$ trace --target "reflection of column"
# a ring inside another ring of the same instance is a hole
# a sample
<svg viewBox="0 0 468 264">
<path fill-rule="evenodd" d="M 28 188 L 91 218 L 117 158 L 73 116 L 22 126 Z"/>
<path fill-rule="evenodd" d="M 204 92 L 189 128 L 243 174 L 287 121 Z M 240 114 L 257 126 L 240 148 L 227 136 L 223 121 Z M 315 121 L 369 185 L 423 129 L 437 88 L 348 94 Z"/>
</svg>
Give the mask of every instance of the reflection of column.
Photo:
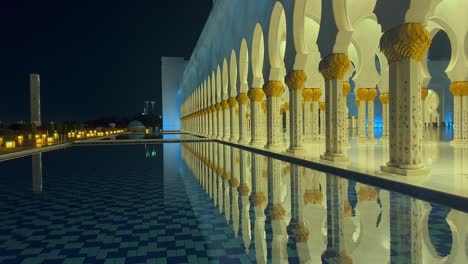
<svg viewBox="0 0 468 264">
<path fill-rule="evenodd" d="M 32 188 L 33 192 L 42 192 L 42 153 L 38 153 L 31 156 L 32 158 Z"/>
<path fill-rule="evenodd" d="M 464 212 L 459 211 L 452 209 L 447 217 L 447 222 L 451 224 L 454 240 L 453 238 L 453 243 L 450 256 L 449 254 L 447 263 L 465 263 L 468 258 L 468 252 L 467 248 L 468 242 L 468 225 L 466 224 L 468 221 L 468 214 Z"/>
<path fill-rule="evenodd" d="M 327 195 L 327 249 L 322 255 L 322 262 L 327 263 L 352 263 L 352 261 L 347 254 L 343 239 L 343 229 L 344 207 L 342 199 L 341 185 L 340 183 L 341 179 L 333 175 L 327 174 L 327 187 L 326 191 Z"/>
<path fill-rule="evenodd" d="M 421 252 L 422 248 L 421 229 L 421 201 L 415 199 L 405 195 L 395 192 L 391 192 L 390 195 L 391 204 L 390 209 L 390 237 L 391 263 L 422 263 L 422 256 Z"/>
<path fill-rule="evenodd" d="M 238 102 L 236 98 L 237 97 L 230 97 L 228 102 L 230 107 L 231 135 L 230 139 L 228 139 L 232 142 L 238 142 L 239 138 L 239 111 Z"/>
<path fill-rule="evenodd" d="M 420 62 L 427 49 L 430 45 L 430 36 L 424 25 L 417 23 L 405 23 L 389 30 L 384 33 L 380 41 L 380 48 L 387 58 L 389 62 L 390 79 L 389 92 L 392 99 L 390 102 L 390 120 L 391 134 L 396 134 L 397 138 L 390 139 L 390 160 L 387 165 L 380 168 L 384 171 L 404 175 L 427 174 L 429 170 L 424 170 L 424 165 L 422 159 L 422 147 L 421 93 L 419 84 Z M 409 34 L 413 38 L 406 38 Z M 402 46 L 407 47 L 402 50 Z"/>
<path fill-rule="evenodd" d="M 232 202 L 231 208 L 232 212 L 233 230 L 236 240 L 238 236 L 239 226 L 239 201 L 238 201 L 240 181 L 240 162 L 239 149 L 232 147 L 231 152 L 232 157 L 231 160 L 231 188 L 232 198 L 231 202 Z"/>
<path fill-rule="evenodd" d="M 268 184 L 267 180 L 262 176 L 263 166 L 262 156 L 252 153 L 252 167 L 253 177 L 255 181 L 255 193 L 253 198 L 254 202 L 255 220 L 254 229 L 255 245 L 256 257 L 257 263 L 267 263 L 267 250 L 265 228 L 265 222 L 266 218 L 265 213 L 265 209 L 267 204 Z"/>
<path fill-rule="evenodd" d="M 286 195 L 285 191 L 287 192 L 286 178 L 282 171 L 281 165 L 281 161 L 272 158 L 268 158 L 268 169 L 271 175 L 272 187 L 272 195 L 271 222 L 273 235 L 272 248 L 272 263 L 286 263 L 288 259 L 287 248 L 287 244 L 288 236 L 287 232 L 288 220 L 286 216 L 286 207 L 290 207 L 286 203 Z M 297 166 L 293 166 L 297 173 Z"/>
<path fill-rule="evenodd" d="M 217 178 L 218 184 L 218 205 L 219 213 L 223 212 L 223 190 L 224 180 L 223 182 L 224 174 L 224 162 L 225 164 L 224 155 L 224 148 L 223 144 L 216 143 L 218 152 L 218 157 Z"/>
<path fill-rule="evenodd" d="M 269 81 L 264 84 L 263 91 L 267 98 L 267 143 L 265 147 L 271 149 L 280 149 L 282 146 L 281 142 L 282 136 L 282 121 L 280 116 L 280 112 L 281 96 L 283 92 L 283 84 L 279 81 Z"/>
<path fill-rule="evenodd" d="M 296 70 L 288 73 L 285 78 L 285 81 L 289 89 L 290 115 L 290 145 L 288 151 L 289 152 L 295 153 L 303 151 L 302 143 L 303 131 L 303 114 L 302 110 L 303 108 L 302 104 L 303 90 L 304 84 L 307 78 L 305 72 L 301 70 Z M 309 101 L 312 99 L 310 95 Z"/>
<path fill-rule="evenodd" d="M 251 175 L 252 171 L 251 171 L 249 166 L 251 158 L 250 156 L 250 152 L 240 150 L 240 169 L 241 179 L 242 183 L 240 189 L 242 205 L 241 221 L 242 229 L 242 237 L 246 254 L 248 254 L 249 249 L 251 241 L 251 232 L 250 213 L 249 215 L 250 209 L 250 196 L 252 188 L 252 180 Z"/>
<path fill-rule="evenodd" d="M 348 56 L 343 53 L 338 53 L 326 56 L 321 61 L 319 65 L 319 70 L 322 74 L 325 80 L 326 115 L 326 149 L 325 153 L 321 155 L 321 159 L 333 161 L 344 161 L 348 159 L 346 155 L 343 151 L 343 133 L 344 120 L 342 110 L 341 112 L 343 97 L 343 81 L 344 75 L 350 67 L 350 62 Z"/>
<path fill-rule="evenodd" d="M 260 145 L 262 141 L 262 138 L 260 137 L 261 123 L 260 123 L 262 119 L 261 116 L 261 103 L 263 99 L 264 94 L 261 88 L 252 88 L 248 90 L 248 95 L 250 99 L 251 103 L 251 140 L 250 145 Z"/>
<path fill-rule="evenodd" d="M 230 208 L 231 204 L 230 199 L 230 181 L 232 176 L 231 171 L 231 153 L 230 146 L 226 145 L 224 145 L 224 164 L 225 164 L 223 176 L 224 178 L 224 209 L 226 222 L 229 223 L 231 215 L 230 214 Z"/>
</svg>

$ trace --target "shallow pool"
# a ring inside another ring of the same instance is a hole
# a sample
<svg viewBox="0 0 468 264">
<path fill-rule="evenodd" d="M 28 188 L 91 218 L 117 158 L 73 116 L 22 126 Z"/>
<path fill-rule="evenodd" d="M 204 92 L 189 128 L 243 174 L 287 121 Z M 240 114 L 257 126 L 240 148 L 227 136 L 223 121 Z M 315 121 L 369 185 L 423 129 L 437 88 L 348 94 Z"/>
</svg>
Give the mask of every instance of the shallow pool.
<svg viewBox="0 0 468 264">
<path fill-rule="evenodd" d="M 468 215 L 463 212 L 412 198 L 408 196 L 363 184 L 213 142 L 183 144 L 121 145 L 75 147 L 8 161 L 0 163 L 0 263 L 102 263 L 106 262 L 125 263 L 242 263 L 259 262 L 296 263 L 303 262 L 316 263 L 352 260 L 352 263 L 440 263 L 445 257 L 453 263 L 466 263 L 467 227 Z"/>
</svg>

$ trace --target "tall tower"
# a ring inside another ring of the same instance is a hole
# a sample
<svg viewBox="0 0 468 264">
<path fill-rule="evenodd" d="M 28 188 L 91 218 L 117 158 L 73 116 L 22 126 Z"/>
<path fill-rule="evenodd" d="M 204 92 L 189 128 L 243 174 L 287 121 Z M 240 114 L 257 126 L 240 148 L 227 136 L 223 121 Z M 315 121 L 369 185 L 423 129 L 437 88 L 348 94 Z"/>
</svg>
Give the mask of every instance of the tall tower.
<svg viewBox="0 0 468 264">
<path fill-rule="evenodd" d="M 40 75 L 38 74 L 30 74 L 30 97 L 31 119 L 31 123 L 33 128 L 33 132 L 35 132 L 37 126 L 41 126 L 41 121 L 40 100 Z"/>
<path fill-rule="evenodd" d="M 151 106 L 151 114 L 155 114 L 154 108 L 155 102 L 153 101 L 150 102 Z"/>
</svg>

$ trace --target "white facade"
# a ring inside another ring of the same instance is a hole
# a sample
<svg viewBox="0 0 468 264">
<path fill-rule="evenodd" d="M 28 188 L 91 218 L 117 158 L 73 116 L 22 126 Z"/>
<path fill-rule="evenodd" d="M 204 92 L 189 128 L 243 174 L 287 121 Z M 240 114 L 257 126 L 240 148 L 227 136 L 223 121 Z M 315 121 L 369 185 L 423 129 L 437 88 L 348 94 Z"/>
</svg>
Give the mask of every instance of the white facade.
<svg viewBox="0 0 468 264">
<path fill-rule="evenodd" d="M 161 57 L 161 69 L 162 91 L 162 100 L 163 126 L 163 130 L 180 130 L 180 112 L 181 98 L 179 92 L 179 85 L 180 77 L 185 69 L 187 62 L 184 58 L 178 57 Z"/>
</svg>

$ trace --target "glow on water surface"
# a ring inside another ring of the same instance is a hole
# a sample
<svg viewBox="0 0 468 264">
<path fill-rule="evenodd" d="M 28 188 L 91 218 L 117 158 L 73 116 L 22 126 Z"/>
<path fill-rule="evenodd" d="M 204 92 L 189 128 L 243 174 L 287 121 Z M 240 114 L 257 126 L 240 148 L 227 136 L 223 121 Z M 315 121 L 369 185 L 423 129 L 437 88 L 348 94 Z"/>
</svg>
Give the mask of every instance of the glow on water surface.
<svg viewBox="0 0 468 264">
<path fill-rule="evenodd" d="M 466 213 L 332 175 L 212 142 L 179 144 L 121 145 L 78 147 L 35 155 L 0 163 L 0 263 L 52 263 L 68 261 L 75 263 L 103 263 L 107 261 L 126 263 L 186 263 L 209 262 L 232 263 L 267 262 L 290 263 L 329 263 L 351 260 L 355 263 L 410 263 L 416 260 L 422 263 L 438 263 L 448 258 L 453 263 L 465 263 L 467 251 L 463 250 L 468 230 L 465 226 L 468 217 Z"/>
</svg>

